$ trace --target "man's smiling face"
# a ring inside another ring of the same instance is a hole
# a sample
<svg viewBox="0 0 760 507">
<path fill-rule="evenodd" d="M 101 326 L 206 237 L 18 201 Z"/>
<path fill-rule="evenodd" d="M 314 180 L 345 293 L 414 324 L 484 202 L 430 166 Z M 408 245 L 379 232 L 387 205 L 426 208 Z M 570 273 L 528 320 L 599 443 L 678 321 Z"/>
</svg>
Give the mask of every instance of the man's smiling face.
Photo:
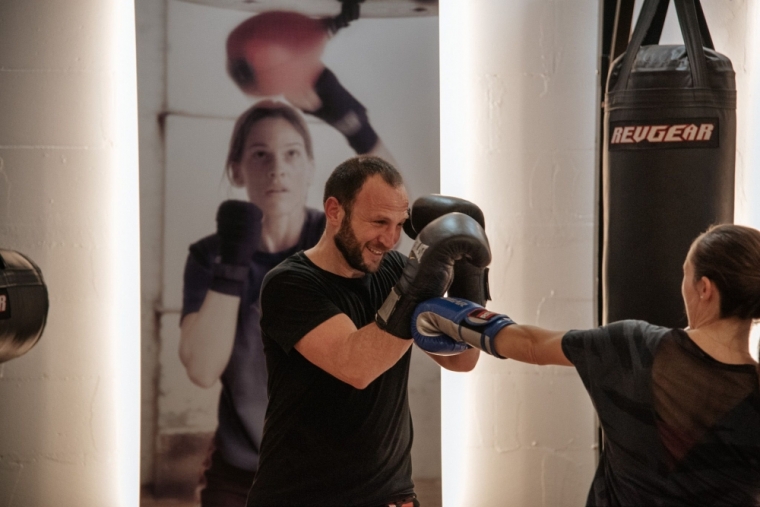
<svg viewBox="0 0 760 507">
<path fill-rule="evenodd" d="M 377 271 L 385 254 L 395 246 L 400 237 L 402 226 L 408 215 L 408 198 L 404 186 L 393 187 L 385 182 L 379 175 L 373 175 L 365 181 L 349 209 L 347 209 L 339 230 L 335 237 L 335 244 L 351 268 L 366 273 L 371 273 Z"/>
</svg>

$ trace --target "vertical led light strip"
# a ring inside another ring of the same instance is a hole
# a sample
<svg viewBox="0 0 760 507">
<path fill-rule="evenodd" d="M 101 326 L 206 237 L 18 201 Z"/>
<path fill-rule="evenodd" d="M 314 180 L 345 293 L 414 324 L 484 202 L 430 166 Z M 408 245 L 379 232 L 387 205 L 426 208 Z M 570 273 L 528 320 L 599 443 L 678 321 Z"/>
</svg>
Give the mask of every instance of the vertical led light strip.
<svg viewBox="0 0 760 507">
<path fill-rule="evenodd" d="M 118 0 L 112 3 L 111 18 L 111 67 L 112 91 L 109 115 L 110 122 L 108 131 L 113 133 L 110 170 L 111 222 L 109 251 L 112 257 L 110 273 L 110 292 L 112 296 L 109 337 L 112 341 L 110 359 L 114 374 L 113 415 L 115 419 L 117 460 L 115 483 L 117 488 L 116 495 L 119 507 L 137 507 L 139 503 L 140 401 L 140 311 L 139 182 L 136 65 L 135 24 L 134 2 L 130 0 Z"/>
<path fill-rule="evenodd" d="M 743 195 L 747 196 L 748 218 L 748 225 L 760 229 L 760 199 L 756 196 L 760 195 L 760 21 L 760 4 L 756 2 L 750 2 L 747 7 L 749 11 L 747 27 L 747 53 L 748 85 L 744 95 L 739 97 L 739 104 L 746 104 L 745 110 L 749 120 L 744 123 L 747 129 L 744 150 L 746 154 L 745 171 Z M 756 360 L 760 354 L 758 347 L 760 343 L 760 324 L 755 324 L 750 339 L 750 350 Z"/>
<path fill-rule="evenodd" d="M 440 143 L 441 149 L 440 189 L 442 194 L 464 196 L 469 195 L 472 168 L 475 127 L 473 120 L 474 110 L 472 99 L 474 95 L 472 62 L 474 36 L 470 14 L 472 7 L 470 2 L 458 0 L 441 0 L 439 7 L 439 25 L 441 129 Z M 469 434 L 467 426 L 467 387 L 469 376 L 455 373 L 441 369 L 441 413 L 442 493 L 444 507 L 464 506 L 465 482 L 462 477 L 466 476 L 467 465 L 466 446 L 463 441 Z"/>
<path fill-rule="evenodd" d="M 468 195 L 471 189 L 470 180 L 473 160 L 472 153 L 476 131 L 474 121 L 475 112 L 474 101 L 473 66 L 472 66 L 474 34 L 472 28 L 472 19 L 471 12 L 474 7 L 470 3 L 456 0 L 441 0 L 439 7 L 439 37 L 441 125 L 440 140 L 441 152 L 440 186 L 442 194 L 463 196 Z"/>
</svg>

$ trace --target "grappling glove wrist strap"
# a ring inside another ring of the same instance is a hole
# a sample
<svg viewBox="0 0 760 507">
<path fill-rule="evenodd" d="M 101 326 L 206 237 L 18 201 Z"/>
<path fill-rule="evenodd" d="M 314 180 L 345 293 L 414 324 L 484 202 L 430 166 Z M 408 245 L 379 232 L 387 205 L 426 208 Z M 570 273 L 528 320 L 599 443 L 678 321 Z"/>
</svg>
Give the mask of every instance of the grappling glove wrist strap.
<svg viewBox="0 0 760 507">
<path fill-rule="evenodd" d="M 218 263 L 213 265 L 212 271 L 213 277 L 211 282 L 210 289 L 216 292 L 228 295 L 239 297 L 242 293 L 244 283 L 248 276 L 249 267 L 229 264 Z"/>
</svg>

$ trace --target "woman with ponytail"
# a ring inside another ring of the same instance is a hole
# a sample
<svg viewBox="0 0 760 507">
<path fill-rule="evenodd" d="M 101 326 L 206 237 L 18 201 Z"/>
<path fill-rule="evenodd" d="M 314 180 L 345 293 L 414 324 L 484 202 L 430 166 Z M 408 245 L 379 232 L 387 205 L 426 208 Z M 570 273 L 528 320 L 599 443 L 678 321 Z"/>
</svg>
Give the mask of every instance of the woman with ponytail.
<svg viewBox="0 0 760 507">
<path fill-rule="evenodd" d="M 432 343 L 439 349 L 469 344 L 497 357 L 538 364 L 575 366 L 594 404 L 603 432 L 603 448 L 586 506 L 760 506 L 760 386 L 757 361 L 750 355 L 750 332 L 754 321 L 760 319 L 760 231 L 739 225 L 717 225 L 695 238 L 683 264 L 682 296 L 688 321 L 686 329 L 663 327 L 637 320 L 627 320 L 588 330 L 552 331 L 537 327 L 516 324 L 505 315 L 481 311 L 479 306 L 468 301 L 439 298 L 419 304 L 413 321 L 417 344 Z"/>
</svg>

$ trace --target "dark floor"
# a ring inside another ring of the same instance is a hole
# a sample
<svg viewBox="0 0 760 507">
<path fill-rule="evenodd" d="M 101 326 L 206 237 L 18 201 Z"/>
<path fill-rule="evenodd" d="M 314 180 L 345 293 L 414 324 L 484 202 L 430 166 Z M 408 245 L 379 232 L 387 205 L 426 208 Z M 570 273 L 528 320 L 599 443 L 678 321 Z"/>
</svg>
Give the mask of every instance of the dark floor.
<svg viewBox="0 0 760 507">
<path fill-rule="evenodd" d="M 441 480 L 421 479 L 415 479 L 416 491 L 422 507 L 441 507 L 442 503 L 441 484 Z M 169 499 L 159 499 L 153 498 L 147 490 L 143 490 L 141 497 L 140 507 L 197 507 L 194 502 L 185 500 Z"/>
</svg>

